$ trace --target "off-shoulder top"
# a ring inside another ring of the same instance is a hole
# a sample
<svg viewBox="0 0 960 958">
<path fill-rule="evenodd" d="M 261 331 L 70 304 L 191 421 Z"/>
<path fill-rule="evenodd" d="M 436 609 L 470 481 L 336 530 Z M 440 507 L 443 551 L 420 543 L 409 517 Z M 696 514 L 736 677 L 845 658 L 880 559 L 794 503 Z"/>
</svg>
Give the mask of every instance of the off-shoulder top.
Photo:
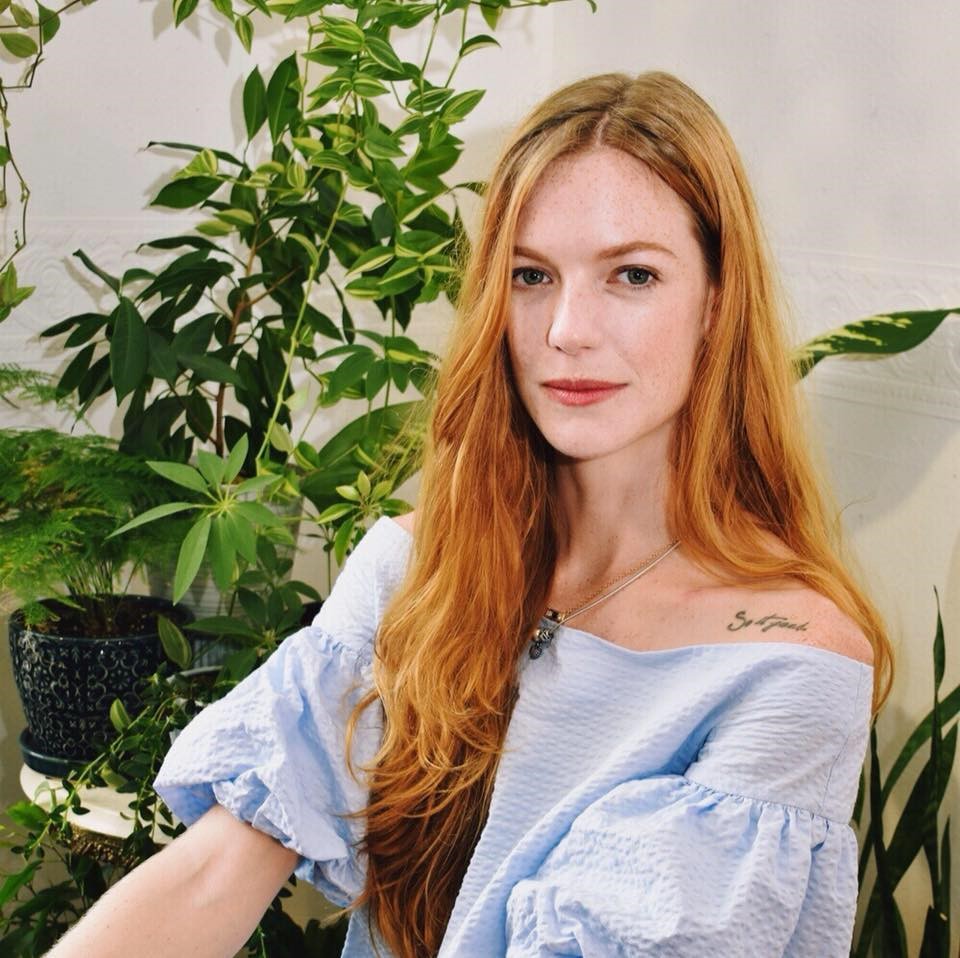
<svg viewBox="0 0 960 958">
<path fill-rule="evenodd" d="M 631 650 L 563 625 L 541 658 L 522 657 L 519 687 L 484 829 L 472 854 L 438 958 L 589 956 L 845 958 L 849 955 L 857 900 L 857 837 L 850 823 L 869 734 L 873 666 L 835 652 L 790 641 L 741 641 L 644 651 Z M 267 661 L 220 700 L 205 708 L 175 740 L 154 784 L 173 813 L 189 825 L 215 802 L 300 854 L 295 875 L 312 883 L 333 903 L 344 907 L 363 889 L 364 861 L 356 849 L 363 823 L 338 816 L 366 805 L 367 789 L 348 775 L 343 731 L 349 710 L 370 683 L 374 633 L 385 605 L 404 572 L 412 537 L 398 523 L 384 516 L 374 524 L 346 562 L 314 623 L 286 639 Z M 353 761 L 369 762 L 381 739 L 379 709 L 366 709 L 354 739 Z M 374 956 L 363 908 L 352 913 L 343 958 Z"/>
</svg>

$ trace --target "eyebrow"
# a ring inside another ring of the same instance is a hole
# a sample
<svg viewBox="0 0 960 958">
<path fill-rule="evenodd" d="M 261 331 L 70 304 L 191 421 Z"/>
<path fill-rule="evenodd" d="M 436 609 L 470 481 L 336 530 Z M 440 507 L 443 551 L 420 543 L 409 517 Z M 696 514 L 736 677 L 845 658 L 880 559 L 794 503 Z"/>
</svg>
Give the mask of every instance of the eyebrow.
<svg viewBox="0 0 960 958">
<path fill-rule="evenodd" d="M 676 254 L 669 248 L 658 243 L 639 240 L 630 241 L 600 250 L 596 256 L 597 260 L 613 259 L 632 252 L 649 251 L 661 252 L 676 259 Z M 517 245 L 513 251 L 515 255 L 531 259 L 546 259 L 543 255 L 531 249 Z"/>
</svg>

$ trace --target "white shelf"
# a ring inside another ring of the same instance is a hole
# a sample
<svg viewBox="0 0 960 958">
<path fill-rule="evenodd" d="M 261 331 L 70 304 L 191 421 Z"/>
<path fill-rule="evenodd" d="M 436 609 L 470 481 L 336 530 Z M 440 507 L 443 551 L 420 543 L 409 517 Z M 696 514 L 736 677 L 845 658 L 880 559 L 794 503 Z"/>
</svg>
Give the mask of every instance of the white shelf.
<svg viewBox="0 0 960 958">
<path fill-rule="evenodd" d="M 119 792 L 109 787 L 80 789 L 81 803 L 90 811 L 80 816 L 68 811 L 67 820 L 72 824 L 86 831 L 121 839 L 129 835 L 133 827 L 132 813 L 128 807 L 133 798 L 132 794 Z M 59 791 L 64 798 L 67 792 L 61 779 L 43 775 L 25 765 L 21 766 L 19 781 L 24 794 L 33 801 L 47 809 L 53 805 L 53 794 Z M 157 844 L 168 844 L 172 839 L 156 827 L 152 837 Z"/>
</svg>

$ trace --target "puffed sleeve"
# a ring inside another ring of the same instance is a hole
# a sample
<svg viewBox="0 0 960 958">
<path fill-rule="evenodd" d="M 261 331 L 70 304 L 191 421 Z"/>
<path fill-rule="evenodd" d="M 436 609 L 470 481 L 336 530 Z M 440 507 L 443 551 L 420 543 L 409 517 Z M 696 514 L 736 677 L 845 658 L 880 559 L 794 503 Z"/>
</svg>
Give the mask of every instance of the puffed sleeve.
<svg viewBox="0 0 960 958">
<path fill-rule="evenodd" d="M 221 699 L 204 708 L 175 739 L 153 784 L 156 791 L 173 813 L 189 826 L 215 803 L 299 853 L 295 875 L 314 884 L 332 903 L 343 907 L 363 889 L 363 866 L 352 846 L 361 836 L 361 821 L 343 819 L 340 813 L 361 809 L 368 799 L 366 788 L 354 780 L 346 766 L 345 725 L 354 704 L 370 685 L 373 640 L 385 597 L 403 571 L 404 530 L 385 517 L 372 528 L 348 558 L 314 623 L 282 641 L 276 652 Z M 365 710 L 355 732 L 352 759 L 358 765 L 369 761 L 379 745 L 382 727 L 376 703 Z"/>
<path fill-rule="evenodd" d="M 622 783 L 580 815 L 534 876 L 516 884 L 507 903 L 508 958 L 582 955 L 588 958 L 616 955 L 658 958 L 700 958 L 708 954 L 763 958 L 787 955 L 828 958 L 848 956 L 856 896 L 857 840 L 851 828 L 803 809 L 725 793 L 673 774 Z M 804 950 L 800 945 L 802 909 L 814 907 L 810 896 L 815 896 L 819 924 Z"/>
<path fill-rule="evenodd" d="M 685 774 L 657 774 L 620 782 L 581 811 L 533 874 L 513 885 L 507 904 L 507 958 L 628 955 L 637 958 L 698 958 L 710 954 L 755 958 L 848 958 L 858 894 L 858 840 L 849 822 L 868 736 L 872 669 L 851 664 L 830 673 L 810 669 L 806 688 L 788 673 L 750 690 L 724 717 Z"/>
</svg>

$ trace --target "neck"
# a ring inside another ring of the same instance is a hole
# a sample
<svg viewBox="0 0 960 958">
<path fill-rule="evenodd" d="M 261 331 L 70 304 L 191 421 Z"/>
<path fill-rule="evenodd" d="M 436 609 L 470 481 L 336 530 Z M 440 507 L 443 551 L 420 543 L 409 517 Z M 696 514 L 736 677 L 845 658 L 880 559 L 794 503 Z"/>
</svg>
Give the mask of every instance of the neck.
<svg viewBox="0 0 960 958">
<path fill-rule="evenodd" d="M 665 459 L 645 465 L 634 461 L 627 464 L 614 462 L 615 456 L 587 461 L 559 459 L 555 466 L 555 492 L 560 509 L 561 525 L 558 534 L 557 564 L 569 578 L 594 578 L 623 571 L 653 552 L 668 545 L 672 538 L 666 524 L 667 465 Z"/>
</svg>

